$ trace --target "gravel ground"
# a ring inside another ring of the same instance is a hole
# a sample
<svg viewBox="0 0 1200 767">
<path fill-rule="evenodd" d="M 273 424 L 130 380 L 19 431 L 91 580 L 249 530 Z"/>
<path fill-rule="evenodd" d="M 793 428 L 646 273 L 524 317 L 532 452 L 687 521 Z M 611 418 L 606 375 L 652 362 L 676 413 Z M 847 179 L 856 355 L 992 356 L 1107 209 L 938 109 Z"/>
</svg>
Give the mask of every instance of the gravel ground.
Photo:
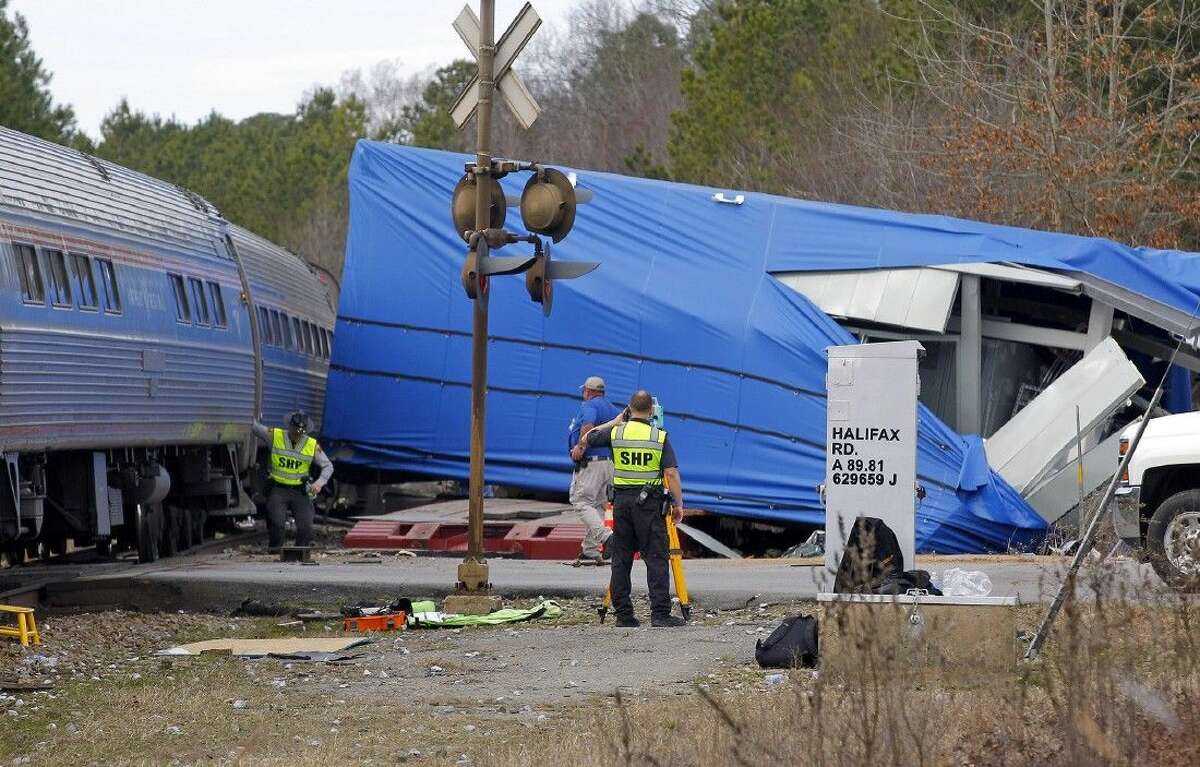
<svg viewBox="0 0 1200 767">
<path fill-rule="evenodd" d="M 71 763 L 174 763 L 225 762 L 313 764 L 337 760 L 361 763 L 419 760 L 433 763 L 484 764 L 490 750 L 524 742 L 535 727 L 539 738 L 553 738 L 555 730 L 575 731 L 611 706 L 617 687 L 627 701 L 692 696 L 696 682 L 731 692 L 765 686 L 766 675 L 752 666 L 753 642 L 799 605 L 776 605 L 698 616 L 693 625 L 680 629 L 622 629 L 598 624 L 592 603 L 578 600 L 563 602 L 563 617 L 501 627 L 417 631 L 370 635 L 374 642 L 351 651 L 356 657 L 336 664 L 224 657 L 162 658 L 153 653 L 174 644 L 216 637 L 338 636 L 341 628 L 330 622 L 280 627 L 288 618 L 110 612 L 45 617 L 42 621 L 44 645 L 26 649 L 11 641 L 0 645 L 0 680 L 50 684 L 50 689 L 0 692 L 0 764 L 59 764 L 67 753 Z"/>
</svg>

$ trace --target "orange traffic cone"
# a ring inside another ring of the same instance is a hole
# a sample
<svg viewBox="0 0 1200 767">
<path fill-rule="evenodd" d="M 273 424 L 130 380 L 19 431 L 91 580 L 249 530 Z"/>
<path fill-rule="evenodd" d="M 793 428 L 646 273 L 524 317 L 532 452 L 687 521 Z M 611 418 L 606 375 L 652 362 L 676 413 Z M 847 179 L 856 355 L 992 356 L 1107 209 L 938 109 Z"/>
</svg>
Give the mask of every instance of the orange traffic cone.
<svg viewBox="0 0 1200 767">
<path fill-rule="evenodd" d="M 603 523 L 605 527 L 611 531 L 614 529 L 613 505 L 611 501 L 606 503 Z M 636 560 L 640 559 L 640 552 L 635 552 L 633 559 Z M 607 541 L 604 546 L 607 550 Z"/>
<path fill-rule="evenodd" d="M 607 501 L 605 507 L 603 521 L 604 527 L 610 531 L 609 539 L 611 539 L 611 532 L 614 528 L 613 505 L 611 501 Z M 608 538 L 602 546 L 605 554 L 612 554 L 608 547 Z"/>
</svg>

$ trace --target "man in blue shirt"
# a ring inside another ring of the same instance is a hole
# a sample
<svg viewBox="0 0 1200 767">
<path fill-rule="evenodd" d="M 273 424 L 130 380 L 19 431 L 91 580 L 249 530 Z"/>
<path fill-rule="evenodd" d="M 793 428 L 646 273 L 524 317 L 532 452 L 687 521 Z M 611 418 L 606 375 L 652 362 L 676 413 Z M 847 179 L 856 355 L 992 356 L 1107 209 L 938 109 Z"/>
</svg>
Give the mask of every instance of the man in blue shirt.
<svg viewBox="0 0 1200 767">
<path fill-rule="evenodd" d="M 612 533 L 604 525 L 604 510 L 613 480 L 614 470 L 610 451 L 601 447 L 588 447 L 584 441 L 588 433 L 599 424 L 607 423 L 621 413 L 621 409 L 605 400 L 605 381 L 597 376 L 590 376 L 582 386 L 583 401 L 569 428 L 568 445 L 575 466 L 570 487 L 570 502 L 587 528 L 582 544 L 580 559 L 602 564 L 611 554 L 600 549 Z"/>
</svg>

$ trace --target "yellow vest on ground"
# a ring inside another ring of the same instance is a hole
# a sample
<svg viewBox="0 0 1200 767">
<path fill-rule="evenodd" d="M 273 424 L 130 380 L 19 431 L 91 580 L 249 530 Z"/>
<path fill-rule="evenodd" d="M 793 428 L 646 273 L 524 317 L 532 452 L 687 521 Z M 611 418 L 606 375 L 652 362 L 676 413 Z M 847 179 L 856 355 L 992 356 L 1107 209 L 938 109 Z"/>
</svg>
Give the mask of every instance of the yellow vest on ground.
<svg viewBox="0 0 1200 767">
<path fill-rule="evenodd" d="M 634 421 L 630 421 L 614 426 L 610 434 L 614 463 L 614 486 L 662 485 L 662 459 L 663 447 L 667 435 L 666 431 L 650 424 Z"/>
<path fill-rule="evenodd" d="M 291 486 L 299 486 L 308 478 L 310 467 L 315 455 L 317 443 L 313 437 L 307 437 L 298 452 L 289 443 L 285 429 L 275 428 L 272 432 L 272 440 L 270 474 L 272 479 L 281 484 Z"/>
</svg>

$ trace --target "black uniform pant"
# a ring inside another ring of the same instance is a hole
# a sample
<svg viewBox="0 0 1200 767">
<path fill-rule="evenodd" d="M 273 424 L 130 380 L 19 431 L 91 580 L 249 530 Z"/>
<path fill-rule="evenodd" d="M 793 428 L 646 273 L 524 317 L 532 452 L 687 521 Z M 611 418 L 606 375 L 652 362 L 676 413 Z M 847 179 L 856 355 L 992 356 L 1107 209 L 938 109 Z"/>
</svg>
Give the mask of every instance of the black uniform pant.
<svg viewBox="0 0 1200 767">
<path fill-rule="evenodd" d="M 270 492 L 267 503 L 268 548 L 278 548 L 282 546 L 287 512 L 290 507 L 295 519 L 296 529 L 296 546 L 312 546 L 313 533 L 314 509 L 312 501 L 302 485 L 290 486 L 272 483 L 273 487 Z"/>
<path fill-rule="evenodd" d="M 646 500 L 638 503 L 641 487 L 634 490 L 615 488 L 613 505 L 614 531 L 607 544 L 612 550 L 611 588 L 614 611 L 618 619 L 632 619 L 634 615 L 631 599 L 631 571 L 634 553 L 640 552 L 646 567 L 652 618 L 663 618 L 669 616 L 671 611 L 668 541 L 665 519 L 662 514 L 662 491 L 652 487 Z"/>
</svg>

